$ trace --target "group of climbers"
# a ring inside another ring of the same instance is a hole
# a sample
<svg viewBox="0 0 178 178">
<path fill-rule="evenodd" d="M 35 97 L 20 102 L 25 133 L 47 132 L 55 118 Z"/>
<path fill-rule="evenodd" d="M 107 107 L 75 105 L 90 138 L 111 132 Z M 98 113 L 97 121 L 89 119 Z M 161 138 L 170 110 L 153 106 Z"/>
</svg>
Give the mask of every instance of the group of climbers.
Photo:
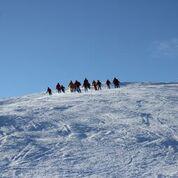
<svg viewBox="0 0 178 178">
<path fill-rule="evenodd" d="M 60 93 L 62 92 L 65 93 L 65 87 L 64 86 L 59 84 L 60 83 L 57 83 L 56 88 L 57 92 Z"/>
<path fill-rule="evenodd" d="M 75 82 L 71 81 L 70 82 L 68 86 L 71 93 L 72 92 L 76 92 L 81 93 L 81 84 L 77 79 Z M 107 88 L 110 89 L 111 87 L 111 85 L 113 82 L 113 84 L 115 88 L 119 88 L 120 86 L 120 81 L 116 78 L 114 78 L 112 82 L 109 80 L 107 80 L 105 84 L 106 84 Z M 102 84 L 100 80 L 94 81 L 96 80 L 93 80 L 92 85 L 95 91 L 96 90 L 101 90 L 102 88 Z M 91 89 L 91 85 L 87 79 L 85 77 L 85 79 L 82 86 L 83 86 L 84 90 L 87 91 L 90 89 Z M 60 83 L 57 83 L 56 88 L 57 92 L 60 93 L 62 92 L 65 93 L 65 88 L 64 86 L 59 84 Z M 46 94 L 47 92 L 50 95 L 52 95 L 52 91 L 51 88 L 48 87 Z"/>
<path fill-rule="evenodd" d="M 76 80 L 74 83 L 71 81 L 70 82 L 68 86 L 71 92 L 75 92 L 78 91 L 76 92 L 81 93 L 81 88 L 80 90 L 81 83 L 80 82 Z"/>
<path fill-rule="evenodd" d="M 98 79 L 97 81 L 93 80 L 92 85 L 94 88 L 94 90 L 101 90 L 101 86 L 102 84 Z"/>
<path fill-rule="evenodd" d="M 71 92 L 76 92 L 81 93 L 81 88 L 80 90 L 81 84 L 81 83 L 76 80 L 74 84 L 71 80 L 68 86 Z M 101 90 L 101 86 L 102 84 L 98 79 L 97 81 L 93 80 L 92 85 L 94 88 L 94 90 Z M 85 78 L 85 79 L 82 86 L 83 86 L 84 90 L 87 91 L 90 89 L 91 89 L 91 85 L 88 80 L 88 79 Z"/>
<path fill-rule="evenodd" d="M 57 92 L 60 93 L 62 92 L 65 93 L 65 87 L 64 86 L 59 84 L 60 83 L 57 83 L 56 88 Z M 49 93 L 47 94 L 52 95 L 52 90 L 49 86 L 47 89 L 47 92 L 45 93 Z"/>
</svg>

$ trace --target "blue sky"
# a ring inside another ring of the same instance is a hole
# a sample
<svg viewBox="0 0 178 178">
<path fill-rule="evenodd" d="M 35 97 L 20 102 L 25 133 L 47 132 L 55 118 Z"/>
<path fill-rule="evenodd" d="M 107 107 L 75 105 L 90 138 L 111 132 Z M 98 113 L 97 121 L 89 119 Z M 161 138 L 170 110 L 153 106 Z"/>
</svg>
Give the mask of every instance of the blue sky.
<svg viewBox="0 0 178 178">
<path fill-rule="evenodd" d="M 151 81 L 155 82 L 162 81 L 178 81 L 178 0 L 77 0 L 0 0 L 0 78 L 1 88 L 0 97 L 14 96 L 46 90 L 47 85 L 53 88 L 58 81 L 66 85 L 68 81 L 77 79 L 81 81 L 86 77 L 90 80 L 95 79 L 99 79 L 104 80 L 108 78 L 118 77 L 122 81 Z"/>
</svg>

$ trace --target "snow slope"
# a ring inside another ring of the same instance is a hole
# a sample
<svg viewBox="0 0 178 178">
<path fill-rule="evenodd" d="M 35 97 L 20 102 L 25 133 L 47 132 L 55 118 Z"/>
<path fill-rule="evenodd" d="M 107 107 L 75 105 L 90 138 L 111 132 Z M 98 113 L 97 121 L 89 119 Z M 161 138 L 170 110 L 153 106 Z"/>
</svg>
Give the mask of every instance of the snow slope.
<svg viewBox="0 0 178 178">
<path fill-rule="evenodd" d="M 156 177 L 160 178 L 171 177 L 178 177 L 178 84 L 155 84 L 134 83 L 123 85 L 120 89 L 116 89 L 97 91 L 90 91 L 86 93 L 79 94 L 75 93 L 58 94 L 56 93 L 51 96 L 43 94 L 35 94 L 23 97 L 0 100 L 0 178 L 22 178 L 29 177 L 37 178 L 80 177 L 99 177 L 103 178 L 114 177 L 126 177 L 139 178 Z"/>
</svg>

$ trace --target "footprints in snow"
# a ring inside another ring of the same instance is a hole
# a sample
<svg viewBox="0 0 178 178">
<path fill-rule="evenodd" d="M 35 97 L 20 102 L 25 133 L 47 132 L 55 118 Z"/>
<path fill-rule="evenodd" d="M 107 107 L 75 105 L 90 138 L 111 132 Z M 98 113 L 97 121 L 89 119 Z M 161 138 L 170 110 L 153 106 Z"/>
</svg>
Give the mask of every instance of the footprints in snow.
<svg viewBox="0 0 178 178">
<path fill-rule="evenodd" d="M 150 113 L 146 113 L 142 112 L 140 113 L 139 114 L 139 115 L 142 119 L 142 124 L 145 124 L 146 126 L 150 126 L 150 119 L 153 119 L 152 115 Z M 136 103 L 138 108 L 141 108 L 143 105 L 144 101 L 142 100 L 137 100 Z"/>
<path fill-rule="evenodd" d="M 142 107 L 143 101 L 144 100 L 139 100 L 137 101 L 136 102 L 136 103 L 138 107 Z"/>
<path fill-rule="evenodd" d="M 50 130 L 56 128 L 56 125 L 52 124 L 51 122 L 43 121 L 41 122 L 40 122 L 36 124 L 33 123 L 28 129 L 30 131 L 35 131 Z"/>
<path fill-rule="evenodd" d="M 110 135 L 116 133 L 103 128 L 92 126 L 87 125 L 89 124 L 74 123 L 70 125 L 64 125 L 61 130 L 60 130 L 57 132 L 59 136 L 73 138 L 81 140 L 83 139 L 87 139 L 102 140 L 106 137 L 109 137 Z"/>
<path fill-rule="evenodd" d="M 161 145 L 165 147 L 166 148 L 170 149 L 171 148 L 175 151 L 173 152 L 178 152 L 178 141 L 172 138 L 168 138 L 164 139 L 161 143 Z"/>
<path fill-rule="evenodd" d="M 57 106 L 53 108 L 55 111 L 65 111 L 73 107 L 72 105 L 67 105 L 69 106 L 65 105 L 63 106 Z"/>
<path fill-rule="evenodd" d="M 150 143 L 160 138 L 156 135 L 148 131 L 146 132 L 145 132 L 138 134 L 135 136 L 137 143 Z"/>
<path fill-rule="evenodd" d="M 68 125 L 64 125 L 62 129 L 57 133 L 61 136 L 69 136 L 73 138 L 82 139 L 84 139 L 88 137 L 88 135 L 98 132 L 100 130 L 97 128 L 88 126 L 87 124 L 75 123 L 71 124 L 70 126 Z"/>
<path fill-rule="evenodd" d="M 64 137 L 70 135 L 71 133 L 71 131 L 70 126 L 66 125 L 64 125 L 62 129 L 58 131 L 57 130 L 57 134 Z"/>
<path fill-rule="evenodd" d="M 149 113 L 140 113 L 140 117 L 142 118 L 142 124 L 144 124 L 148 126 L 150 126 L 150 119 L 153 119 L 152 115 Z"/>
</svg>

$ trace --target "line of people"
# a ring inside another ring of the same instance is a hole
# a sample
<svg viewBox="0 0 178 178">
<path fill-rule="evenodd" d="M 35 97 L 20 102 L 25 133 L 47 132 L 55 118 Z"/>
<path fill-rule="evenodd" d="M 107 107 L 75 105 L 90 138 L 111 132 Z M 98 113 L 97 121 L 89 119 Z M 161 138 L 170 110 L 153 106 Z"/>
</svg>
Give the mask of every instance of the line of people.
<svg viewBox="0 0 178 178">
<path fill-rule="evenodd" d="M 68 86 L 70 90 L 70 92 L 76 92 L 81 93 L 81 88 L 79 87 L 83 86 L 84 90 L 87 91 L 91 89 L 91 85 L 89 81 L 85 77 L 85 79 L 82 86 L 81 84 L 77 79 L 75 82 L 71 81 L 70 82 Z M 111 84 L 111 81 L 110 80 L 106 80 L 106 83 L 105 83 L 108 89 L 112 88 L 111 87 L 111 85 L 113 82 L 113 84 L 115 88 L 119 88 L 120 86 L 120 81 L 116 78 L 114 78 Z M 96 80 L 93 80 L 92 85 L 94 88 L 94 90 L 101 90 L 102 88 L 102 84 L 100 80 L 94 81 Z M 59 84 L 60 83 L 57 83 L 56 88 L 57 92 L 60 93 L 62 92 L 65 93 L 65 88 L 64 86 Z M 49 87 L 48 86 L 46 94 L 47 92 L 50 95 L 52 95 L 52 89 Z"/>
<path fill-rule="evenodd" d="M 62 92 L 65 93 L 65 87 L 64 86 L 59 84 L 60 83 L 57 83 L 56 88 L 57 92 L 60 93 Z M 49 87 L 48 86 L 46 93 L 49 93 L 47 94 L 52 95 L 52 89 Z"/>
</svg>

